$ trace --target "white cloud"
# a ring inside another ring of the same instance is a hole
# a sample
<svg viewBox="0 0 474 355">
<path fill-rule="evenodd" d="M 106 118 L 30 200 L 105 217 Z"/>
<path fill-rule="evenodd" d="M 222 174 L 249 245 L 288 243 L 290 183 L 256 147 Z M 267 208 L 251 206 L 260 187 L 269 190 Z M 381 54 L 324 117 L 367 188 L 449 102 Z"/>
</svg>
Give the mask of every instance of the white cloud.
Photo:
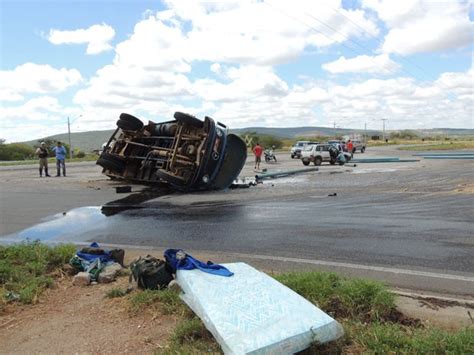
<svg viewBox="0 0 474 355">
<path fill-rule="evenodd" d="M 0 106 L 0 111 L 2 134 L 3 137 L 7 137 L 9 142 L 30 140 L 59 133 L 64 133 L 67 129 L 67 116 L 77 116 L 77 110 L 63 107 L 57 98 L 49 96 L 39 96 L 20 104 Z"/>
<path fill-rule="evenodd" d="M 48 122 L 49 134 L 64 132 L 64 120 L 70 112 L 81 112 L 84 116 L 74 124 L 74 131 L 113 128 L 120 112 L 128 112 L 144 120 L 162 121 L 172 119 L 173 112 L 179 110 L 193 113 L 201 117 L 209 115 L 233 127 L 266 126 L 329 126 L 335 121 L 342 126 L 363 128 L 365 122 L 380 123 L 379 118 L 388 118 L 392 128 L 446 126 L 472 126 L 472 69 L 466 73 L 444 73 L 435 81 L 421 83 L 411 77 L 395 77 L 399 65 L 392 60 L 388 52 L 405 53 L 415 43 L 424 48 L 431 46 L 421 35 L 404 33 L 405 42 L 397 44 L 396 48 L 376 55 L 368 53 L 349 58 L 341 46 L 333 46 L 351 39 L 362 41 L 367 34 L 377 35 L 378 31 L 374 17 L 376 11 L 380 20 L 384 21 L 388 32 L 385 44 L 394 44 L 396 31 L 433 19 L 436 12 L 419 7 L 420 1 L 403 1 L 395 8 L 383 1 L 367 0 L 365 9 L 343 10 L 340 0 L 313 2 L 298 0 L 290 2 L 277 0 L 259 1 L 193 2 L 169 0 L 165 10 L 156 12 L 147 11 L 127 38 L 115 46 L 115 56 L 111 63 L 99 69 L 75 95 L 72 102 L 78 107 L 63 107 L 51 97 L 41 97 L 16 106 L 7 106 L 0 112 L 11 125 L 24 124 L 27 129 L 10 133 L 16 136 L 24 133 L 24 140 L 37 136 L 37 121 Z M 19 100 L 27 93 L 50 94 L 81 82 L 81 75 L 76 70 L 34 67 L 18 68 L 0 79 L 0 92 L 5 98 Z M 339 59 L 323 65 L 324 70 L 334 74 L 357 73 L 393 75 L 385 79 L 363 79 L 367 76 L 337 76 L 327 80 L 319 75 L 318 68 L 296 68 L 313 59 L 309 55 L 296 64 L 290 61 L 303 55 L 330 51 L 332 45 L 337 51 Z M 113 35 L 93 43 L 91 35 L 84 35 L 88 30 L 59 31 L 50 37 L 61 43 L 87 43 L 95 53 L 109 46 Z M 447 13 L 447 19 L 456 18 L 456 10 Z"/>
<path fill-rule="evenodd" d="M 113 48 L 110 43 L 115 35 L 115 30 L 110 26 L 106 24 L 99 25 L 94 25 L 86 29 L 80 29 L 68 31 L 64 30 L 51 29 L 48 34 L 47 38 L 51 43 L 56 45 L 67 44 L 87 44 L 87 48 L 86 53 L 92 55 L 101 53 L 112 49 Z"/>
<path fill-rule="evenodd" d="M 362 55 L 352 58 L 347 59 L 342 55 L 338 60 L 323 64 L 322 68 L 331 73 L 360 73 L 383 74 L 392 74 L 401 67 L 389 58 L 389 55 L 385 54 L 375 56 Z"/>
<path fill-rule="evenodd" d="M 59 92 L 78 84 L 83 80 L 79 71 L 75 69 L 68 69 L 64 68 L 58 69 L 54 68 L 49 65 L 43 65 L 32 63 L 26 63 L 17 67 L 13 70 L 7 71 L 0 71 L 0 100 L 7 101 L 17 101 L 23 99 L 23 95 L 32 93 L 45 94 Z"/>
<path fill-rule="evenodd" d="M 271 1 L 272 5 L 248 0 L 222 3 L 167 1 L 168 8 L 153 15 L 147 12 L 148 17 L 137 23 L 128 39 L 116 45 L 114 63 L 99 70 L 91 80 L 88 87 L 78 92 L 73 101 L 80 105 L 116 107 L 122 106 L 131 107 L 164 100 L 180 100 L 189 98 L 190 93 L 196 93 L 208 101 L 210 97 L 217 100 L 232 100 L 267 91 L 280 96 L 286 91 L 286 84 L 266 69 L 259 71 L 255 65 L 265 68 L 295 58 L 302 53 L 307 46 L 326 46 L 343 41 L 339 36 L 319 38 L 312 28 L 322 28 L 322 24 L 315 22 L 315 18 L 326 22 L 349 37 L 363 36 L 360 29 L 348 23 L 335 9 L 356 20 L 370 32 L 378 32 L 374 22 L 366 18 L 364 10 L 342 10 L 340 0 L 326 0 L 323 7 L 301 0 L 297 0 L 290 5 L 284 1 Z M 211 71 L 222 76 L 226 80 L 232 80 L 232 84 L 225 85 L 212 79 L 202 78 L 193 85 L 187 77 L 196 61 L 212 62 Z M 309 27 L 300 21 L 295 20 L 295 16 L 311 22 Z M 229 69 L 237 65 L 247 69 Z M 228 77 L 234 71 L 239 78 Z M 287 11 L 295 12 L 289 17 Z"/>
<path fill-rule="evenodd" d="M 243 66 L 238 68 L 234 67 L 227 68 L 223 75 L 232 81 L 228 83 L 218 82 L 212 79 L 205 79 L 197 80 L 193 85 L 193 91 L 204 100 L 217 102 L 222 101 L 229 102 L 242 101 L 264 96 L 278 98 L 286 95 L 288 90 L 287 84 L 276 75 L 270 67 L 252 66 Z"/>
<path fill-rule="evenodd" d="M 408 55 L 417 53 L 443 51 L 450 49 L 465 47 L 474 41 L 474 23 L 469 19 L 470 4 L 466 2 L 455 1 L 435 2 L 424 0 L 406 0 L 402 1 L 380 0 L 363 0 L 363 6 L 377 12 L 379 18 L 384 21 L 389 29 L 381 49 L 384 53 L 397 53 L 403 55 Z"/>
</svg>

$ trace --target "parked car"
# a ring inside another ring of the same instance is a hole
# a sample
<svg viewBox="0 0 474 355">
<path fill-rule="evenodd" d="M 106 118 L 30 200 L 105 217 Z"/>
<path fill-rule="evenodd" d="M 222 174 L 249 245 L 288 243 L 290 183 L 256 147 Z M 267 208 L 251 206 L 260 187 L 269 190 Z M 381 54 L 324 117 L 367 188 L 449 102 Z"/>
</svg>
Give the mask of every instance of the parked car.
<svg viewBox="0 0 474 355">
<path fill-rule="evenodd" d="M 203 121 L 186 113 L 176 112 L 174 116 L 175 120 L 161 123 L 149 121 L 147 125 L 137 118 L 123 112 L 117 122 L 117 128 L 110 138 L 96 163 L 103 167 L 103 173 L 112 178 L 147 184 L 160 183 L 166 182 L 175 188 L 183 191 L 226 188 L 233 182 L 240 172 L 246 160 L 247 152 L 246 143 L 236 135 L 227 133 L 226 126 L 206 116 Z"/>
<path fill-rule="evenodd" d="M 361 151 L 359 152 L 364 153 L 366 149 L 366 144 L 363 142 L 359 140 L 352 140 L 353 146 L 353 153 L 357 152 L 355 151 Z"/>
<path fill-rule="evenodd" d="M 343 164 L 351 159 L 351 154 L 339 150 L 332 144 L 319 144 L 315 145 L 310 145 L 305 148 L 301 153 L 301 158 L 303 165 L 308 166 L 311 162 L 318 166 L 323 162 L 328 162 L 333 165 L 338 161 L 341 165 Z M 341 159 L 340 154 L 343 154 L 344 159 Z"/>
<path fill-rule="evenodd" d="M 290 155 L 292 159 L 295 158 L 301 158 L 301 153 L 304 148 L 308 145 L 312 145 L 319 144 L 318 142 L 306 141 L 297 141 L 292 147 L 290 151 Z"/>
</svg>

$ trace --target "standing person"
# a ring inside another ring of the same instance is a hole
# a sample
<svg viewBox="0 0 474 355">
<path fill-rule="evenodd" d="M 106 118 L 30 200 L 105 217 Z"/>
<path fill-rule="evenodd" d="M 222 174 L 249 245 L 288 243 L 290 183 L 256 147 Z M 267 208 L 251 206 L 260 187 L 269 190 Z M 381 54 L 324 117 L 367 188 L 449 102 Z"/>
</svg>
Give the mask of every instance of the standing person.
<svg viewBox="0 0 474 355">
<path fill-rule="evenodd" d="M 260 169 L 261 156 L 263 151 L 263 148 L 259 145 L 258 141 L 253 149 L 253 152 L 255 156 L 255 168 L 253 169 Z"/>
<path fill-rule="evenodd" d="M 62 165 L 63 176 L 66 176 L 65 160 L 66 156 L 66 150 L 64 146 L 62 146 L 61 142 L 57 141 L 57 146 L 53 148 L 54 153 L 55 151 L 56 157 L 56 161 L 57 173 L 56 177 L 60 176 L 61 167 Z"/>
<path fill-rule="evenodd" d="M 40 147 L 38 147 L 35 153 L 38 156 L 39 160 L 39 173 L 40 177 L 42 177 L 43 167 L 45 172 L 45 177 L 51 177 L 48 173 L 48 159 L 49 153 L 46 147 L 46 146 L 45 142 L 41 142 Z"/>
<path fill-rule="evenodd" d="M 349 139 L 347 143 L 347 150 L 351 155 L 351 159 L 353 156 L 353 144 L 351 140 Z"/>
</svg>

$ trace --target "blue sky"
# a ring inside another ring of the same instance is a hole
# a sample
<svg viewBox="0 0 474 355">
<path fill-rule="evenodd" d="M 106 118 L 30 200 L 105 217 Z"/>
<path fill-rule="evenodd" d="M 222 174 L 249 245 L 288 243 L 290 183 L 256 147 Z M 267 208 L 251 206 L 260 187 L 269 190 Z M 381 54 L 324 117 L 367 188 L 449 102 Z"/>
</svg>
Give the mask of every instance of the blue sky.
<svg viewBox="0 0 474 355">
<path fill-rule="evenodd" d="M 73 131 L 112 129 L 120 112 L 128 112 L 146 120 L 162 121 L 171 119 L 174 111 L 186 111 L 199 117 L 212 116 L 232 127 L 269 126 L 277 127 L 306 126 L 331 126 L 336 122 L 339 127 L 381 129 L 381 118 L 388 118 L 387 129 L 429 128 L 444 127 L 473 128 L 473 19 L 472 3 L 466 1 L 378 0 L 345 1 L 327 0 L 317 2 L 276 0 L 208 2 L 172 0 L 166 1 L 21 1 L 1 0 L 1 54 L 0 85 L 2 138 L 10 142 L 34 139 L 65 131 L 68 116 L 74 120 Z"/>
</svg>

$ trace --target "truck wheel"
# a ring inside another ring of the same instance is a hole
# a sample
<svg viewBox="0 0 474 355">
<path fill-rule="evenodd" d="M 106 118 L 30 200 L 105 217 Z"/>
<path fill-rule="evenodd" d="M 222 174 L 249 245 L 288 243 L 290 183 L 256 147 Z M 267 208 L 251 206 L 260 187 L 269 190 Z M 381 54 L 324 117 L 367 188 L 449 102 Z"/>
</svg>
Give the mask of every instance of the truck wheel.
<svg viewBox="0 0 474 355">
<path fill-rule="evenodd" d="M 322 162 L 322 158 L 320 157 L 316 157 L 314 163 L 316 166 L 320 166 Z"/>
<path fill-rule="evenodd" d="M 310 162 L 306 160 L 302 160 L 303 165 L 308 166 Z"/>
<path fill-rule="evenodd" d="M 185 113 L 179 112 L 175 112 L 174 114 L 174 118 L 175 118 L 177 122 L 181 122 L 181 123 L 189 125 L 193 127 L 200 128 L 202 128 L 204 124 L 203 121 L 202 121 L 195 117 L 191 115 Z"/>
<path fill-rule="evenodd" d="M 105 169 L 114 172 L 121 173 L 125 170 L 126 164 L 125 160 L 123 158 L 113 155 L 109 153 L 102 153 L 98 160 L 97 160 L 96 164 L 101 166 Z"/>
<path fill-rule="evenodd" d="M 117 126 L 120 128 L 124 130 L 137 131 L 143 128 L 143 122 L 134 116 L 124 113 L 123 112 L 120 116 L 119 120 L 117 122 Z"/>
</svg>

